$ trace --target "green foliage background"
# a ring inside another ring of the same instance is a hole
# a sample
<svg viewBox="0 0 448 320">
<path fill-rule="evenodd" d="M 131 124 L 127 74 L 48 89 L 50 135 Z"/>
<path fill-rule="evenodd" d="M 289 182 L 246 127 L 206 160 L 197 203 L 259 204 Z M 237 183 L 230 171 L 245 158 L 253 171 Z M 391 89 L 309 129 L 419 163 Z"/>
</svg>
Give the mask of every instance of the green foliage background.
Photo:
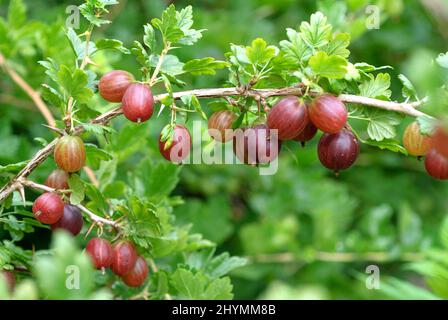
<svg viewBox="0 0 448 320">
<path fill-rule="evenodd" d="M 107 150 L 117 157 L 108 164 L 116 167 L 114 184 L 100 190 L 109 197 L 123 193 L 127 186 L 138 193 L 134 177 L 146 177 L 144 193 L 155 198 L 172 194 L 170 205 L 184 202 L 174 207 L 175 226 L 191 226 L 190 234 L 201 234 L 203 239 L 189 242 L 207 249 L 187 257 L 189 267 L 201 264 L 213 248 L 205 243 L 205 238 L 217 244 L 215 256 L 224 252 L 249 259 L 245 266 L 234 269 L 230 274 L 234 299 L 274 298 L 295 299 L 448 298 L 448 219 L 448 184 L 432 180 L 423 170 L 422 163 L 413 158 L 365 146 L 356 166 L 337 177 L 321 166 L 317 158 L 315 140 L 303 149 L 291 143 L 287 146 L 291 151 L 281 153 L 279 172 L 273 176 L 260 176 L 257 169 L 244 166 L 186 165 L 180 169 L 163 162 L 156 145 L 158 134 L 168 119 L 162 118 L 136 128 L 121 118 L 113 121 L 117 134 Z M 365 61 L 375 66 L 389 65 L 395 68 L 391 70 L 393 98 L 401 100 L 401 85 L 396 76 L 404 72 L 422 90 L 427 85 L 424 70 L 427 56 L 434 58 L 438 53 L 447 51 L 447 21 L 440 21 L 417 0 L 372 1 L 356 0 L 335 1 L 202 0 L 193 2 L 175 1 L 177 9 L 192 3 L 195 14 L 195 29 L 208 29 L 198 44 L 176 52 L 182 61 L 207 56 L 222 60 L 231 43 L 248 45 L 254 38 L 262 37 L 269 43 L 276 43 L 285 38 L 285 28 L 295 28 L 317 10 L 323 11 L 337 30 L 350 32 L 352 36 L 351 52 L 353 61 Z M 28 34 L 12 47 L 0 37 L 0 50 L 13 61 L 17 70 L 36 89 L 45 81 L 44 69 L 36 63 L 49 55 L 63 61 L 71 52 L 61 26 L 65 20 L 65 8 L 77 1 L 26 0 L 28 20 L 34 21 L 23 32 Z M 29 159 L 40 146 L 34 137 L 42 137 L 48 141 L 54 136 L 42 125 L 43 120 L 33 107 L 28 98 L 4 73 L 0 73 L 0 166 Z M 95 30 L 94 38 L 106 37 L 120 39 L 127 48 L 142 37 L 142 26 L 154 17 L 159 17 L 167 5 L 167 1 L 123 1 L 111 11 L 113 23 Z M 176 287 L 179 297 L 206 298 L 230 298 L 230 294 L 221 295 L 230 284 L 229 278 L 209 277 L 199 272 L 193 276 L 180 267 L 170 276 L 174 287 L 177 279 L 186 279 L 198 285 L 198 295 L 192 296 Z M 137 73 L 138 67 L 133 57 L 107 51 L 96 57 L 97 72 L 103 73 L 111 69 L 122 69 Z M 24 236 L 18 225 L 16 245 L 25 249 L 48 249 L 51 239 L 51 231 L 39 228 Z M 369 3 L 380 5 L 383 22 L 379 30 L 364 30 L 364 8 Z M 226 71 L 218 71 L 217 76 L 201 76 L 185 80 L 191 88 L 219 87 L 226 78 Z M 381 269 L 381 290 L 367 290 L 365 268 L 373 263 Z M 43 181 L 55 164 L 49 160 L 31 176 L 36 181 Z M 104 186 L 112 181 L 108 166 L 93 163 Z M 42 280 L 39 289 L 49 298 L 53 289 Z M 107 297 L 107 293 L 87 291 L 82 298 Z M 6 17 L 9 1 L 0 0 L 0 16 Z M 130 293 L 118 285 L 114 296 L 128 297 Z M 0 238 L 11 240 L 9 230 L 0 228 Z M 43 273 L 46 261 L 42 260 L 37 266 L 37 277 Z M 31 292 L 37 289 L 25 281 L 23 292 Z M 175 262 L 161 258 L 159 262 L 162 268 Z M 164 273 L 159 273 L 154 283 L 163 283 Z M 77 245 L 81 248 L 85 242 L 80 235 Z M 30 199 L 38 194 L 27 191 Z M 97 98 L 101 109 L 106 106 Z M 400 130 L 412 120 L 407 119 Z M 18 26 L 24 23 L 17 17 Z M 74 295 L 61 298 L 80 298 Z M 160 245 L 161 251 L 170 249 Z"/>
</svg>

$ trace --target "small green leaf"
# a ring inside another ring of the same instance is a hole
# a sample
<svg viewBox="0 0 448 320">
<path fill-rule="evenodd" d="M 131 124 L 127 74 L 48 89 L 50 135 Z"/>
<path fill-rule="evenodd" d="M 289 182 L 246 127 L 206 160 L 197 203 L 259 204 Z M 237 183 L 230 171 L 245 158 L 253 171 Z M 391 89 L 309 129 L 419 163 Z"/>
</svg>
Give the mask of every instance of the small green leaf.
<svg viewBox="0 0 448 320">
<path fill-rule="evenodd" d="M 212 75 L 216 74 L 216 69 L 222 69 L 227 67 L 230 65 L 226 62 L 222 61 L 217 61 L 211 57 L 196 59 L 188 61 L 183 67 L 184 72 L 189 73 L 193 75 Z"/>
<path fill-rule="evenodd" d="M 192 109 L 196 110 L 196 112 L 198 112 L 203 119 L 207 120 L 207 116 L 204 111 L 203 111 L 200 103 L 198 99 L 195 95 L 184 95 L 186 96 L 182 96 L 181 99 L 184 104 Z"/>
<path fill-rule="evenodd" d="M 184 36 L 184 33 L 178 25 L 177 13 L 173 4 L 172 4 L 162 13 L 162 19 L 155 18 L 151 20 L 151 24 L 156 28 L 160 30 L 164 39 L 164 42 L 176 43 L 178 41 Z"/>
<path fill-rule="evenodd" d="M 349 46 L 350 42 L 350 34 L 348 33 L 339 33 L 329 42 L 327 46 L 323 49 L 329 56 L 334 55 L 340 56 L 344 58 L 348 58 L 350 54 L 350 51 L 346 48 Z"/>
<path fill-rule="evenodd" d="M 184 65 L 183 63 L 179 61 L 178 57 L 173 55 L 167 55 L 163 57 L 163 60 L 160 68 L 160 72 L 163 73 L 170 74 L 168 75 L 175 76 L 184 73 L 183 69 Z M 160 57 L 160 55 L 151 55 L 150 58 L 150 64 L 152 67 L 156 67 L 159 61 Z"/>
<path fill-rule="evenodd" d="M 334 79 L 343 79 L 347 72 L 347 61 L 343 58 L 339 56 L 329 56 L 324 52 L 318 52 L 309 59 L 309 64 L 314 74 L 324 77 Z"/>
<path fill-rule="evenodd" d="M 312 54 L 311 48 L 304 42 L 300 33 L 293 29 L 286 29 L 289 41 L 283 39 L 280 43 L 280 47 L 286 56 L 294 58 L 300 64 L 310 58 Z"/>
<path fill-rule="evenodd" d="M 385 73 L 380 73 L 375 77 L 372 76 L 370 80 L 362 83 L 359 87 L 361 95 L 367 97 L 374 98 L 385 97 L 389 98 L 391 96 L 391 92 L 389 89 L 391 83 L 390 80 L 390 75 Z"/>
<path fill-rule="evenodd" d="M 69 68 L 62 64 L 58 73 L 58 80 L 65 90 L 67 96 L 71 96 L 75 99 L 83 103 L 88 102 L 93 95 L 93 91 L 87 87 L 88 83 L 88 77 L 87 73 L 83 70 L 77 68 L 73 73 Z"/>
<path fill-rule="evenodd" d="M 394 112 L 387 111 L 374 109 L 375 110 L 367 110 L 367 117 L 371 119 L 368 125 L 367 131 L 371 139 L 377 141 L 381 141 L 385 139 L 393 139 L 396 135 L 396 126 L 401 123 L 402 116 Z"/>
<path fill-rule="evenodd" d="M 155 34 L 153 27 L 149 24 L 146 24 L 144 27 L 144 34 L 143 41 L 150 51 L 153 51 L 155 48 L 156 43 Z"/>
<path fill-rule="evenodd" d="M 96 51 L 105 50 L 116 50 L 120 52 L 125 54 L 129 54 L 131 52 L 126 48 L 124 47 L 122 42 L 118 40 L 114 39 L 101 39 L 96 42 Z"/>
<path fill-rule="evenodd" d="M 409 155 L 406 149 L 402 146 L 401 145 L 399 141 L 392 139 L 384 139 L 381 141 L 377 141 L 369 139 L 363 142 L 366 144 L 372 146 L 377 147 L 383 150 L 387 150 L 398 153 L 401 153 L 405 155 Z"/>
<path fill-rule="evenodd" d="M 69 179 L 68 183 L 71 190 L 72 191 L 70 195 L 70 203 L 74 205 L 78 205 L 79 204 L 84 200 L 85 192 L 85 187 L 83 182 L 77 174 L 72 174 Z"/>
<path fill-rule="evenodd" d="M 251 46 L 246 48 L 246 55 L 251 63 L 255 65 L 264 65 L 267 63 L 277 55 L 279 51 L 277 47 L 273 46 L 267 46 L 266 41 L 260 38 L 256 38 L 258 39 L 253 40 Z"/>
<path fill-rule="evenodd" d="M 407 99 L 418 99 L 418 96 L 415 88 L 411 82 L 405 75 L 401 74 L 398 77 L 402 84 L 403 85 L 402 92 L 403 97 Z"/>
<path fill-rule="evenodd" d="M 433 134 L 438 124 L 438 120 L 434 118 L 427 116 L 421 116 L 416 119 L 419 125 L 420 129 L 420 133 L 424 135 L 428 135 L 429 136 Z"/>
<path fill-rule="evenodd" d="M 327 19 L 321 12 L 317 12 L 311 15 L 310 22 L 302 22 L 300 28 L 302 35 L 302 39 L 306 42 L 308 46 L 316 48 L 320 48 L 328 43 L 330 39 L 331 35 L 332 27 L 327 23 Z"/>
</svg>

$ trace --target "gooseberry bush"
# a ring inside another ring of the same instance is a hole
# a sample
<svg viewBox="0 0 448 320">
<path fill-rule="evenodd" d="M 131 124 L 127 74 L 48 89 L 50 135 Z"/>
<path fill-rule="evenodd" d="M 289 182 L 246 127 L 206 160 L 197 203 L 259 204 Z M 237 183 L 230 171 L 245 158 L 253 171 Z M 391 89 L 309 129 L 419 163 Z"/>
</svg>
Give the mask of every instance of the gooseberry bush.
<svg viewBox="0 0 448 320">
<path fill-rule="evenodd" d="M 4 296 L 38 298 L 232 299 L 233 295 L 229 272 L 247 264 L 247 259 L 216 251 L 214 243 L 191 231 L 191 225 L 178 225 L 172 208 L 182 208 L 183 199 L 173 194 L 183 162 L 194 155 L 197 144 L 228 148 L 234 153 L 235 164 L 247 164 L 246 170 L 254 170 L 282 160 L 282 154 L 293 148 L 307 148 L 312 139 L 318 140 L 316 155 L 322 165 L 338 175 L 345 169 L 356 170 L 356 162 L 364 148 L 377 148 L 411 157 L 425 158 L 421 165 L 432 178 L 448 181 L 448 128 L 445 116 L 448 98 L 446 86 L 441 85 L 420 96 L 409 79 L 401 75 L 403 101 L 391 101 L 389 66 L 375 66 L 350 59 L 350 34 L 334 31 L 323 12 L 316 12 L 297 29 L 288 28 L 284 39 L 278 44 L 270 44 L 258 37 L 248 44 L 230 44 L 221 61 L 210 56 L 181 62 L 175 52 L 197 44 L 205 30 L 194 29 L 193 8 L 169 6 L 159 18 L 152 18 L 142 29 L 142 39 L 136 39 L 130 48 L 117 39 L 95 38 L 95 29 L 110 23 L 105 17 L 117 0 L 88 0 L 78 8 L 87 23 L 87 29 L 82 31 L 67 27 L 64 31 L 72 62 L 49 55 L 39 62 L 46 79 L 39 90 L 46 105 L 50 106 L 58 121 L 47 121 L 47 128 L 56 134 L 53 141 L 35 138 L 43 147 L 29 160 L 1 167 L 2 181 L 0 219 L 11 238 L 0 247 L 0 267 L 6 283 Z M 51 229 L 54 234 L 51 250 L 26 250 L 15 244 L 36 228 Z M 132 56 L 140 67 L 133 70 L 112 70 L 101 66 L 104 51 L 112 51 L 121 56 Z M 151 141 L 160 153 L 140 158 L 146 152 L 136 137 L 148 135 L 146 123 L 163 123 L 157 141 Z M 220 88 L 195 88 L 186 91 L 187 79 L 199 76 L 216 76 L 217 72 L 227 75 Z M 442 79 L 448 75 L 448 55 L 441 54 L 429 67 Z M 11 1 L 9 21 L 0 20 L 2 28 L 24 14 L 22 1 Z M 14 66 L 8 59 L 14 55 L 0 46 L 0 61 L 10 76 Z M 78 269 L 81 280 L 72 283 L 79 291 L 65 284 L 71 266 Z M 33 179 L 33 174 L 46 164 L 54 170 L 43 180 Z M 131 124 L 121 128 L 114 126 L 113 120 L 123 115 Z M 126 181 L 117 178 L 117 167 L 126 164 L 127 172 Z M 411 123 L 400 138 L 397 127 L 410 119 Z M 202 119 L 204 130 L 194 131 L 192 122 Z"/>
</svg>

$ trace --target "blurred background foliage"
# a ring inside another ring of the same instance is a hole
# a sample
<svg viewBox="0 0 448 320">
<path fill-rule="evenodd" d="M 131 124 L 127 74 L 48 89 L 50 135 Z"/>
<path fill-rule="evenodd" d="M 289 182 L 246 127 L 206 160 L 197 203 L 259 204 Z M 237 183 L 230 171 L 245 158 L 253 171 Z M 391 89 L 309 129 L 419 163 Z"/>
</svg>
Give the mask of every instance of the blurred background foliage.
<svg viewBox="0 0 448 320">
<path fill-rule="evenodd" d="M 232 255 L 249 257 L 249 264 L 231 273 L 235 299 L 273 298 L 307 299 L 424 298 L 448 298 L 448 257 L 445 253 L 448 243 L 448 224 L 446 219 L 448 207 L 448 184 L 433 180 L 423 172 L 423 166 L 416 159 L 364 146 L 356 166 L 337 177 L 320 165 L 316 153 L 316 140 L 303 148 L 293 142 L 286 145 L 290 151 L 281 153 L 279 172 L 273 176 L 260 176 L 257 169 L 244 166 L 202 165 L 183 165 L 174 194 L 182 196 L 185 204 L 175 207 L 176 224 L 191 224 L 193 231 L 218 244 L 218 252 L 228 251 Z M 174 1 L 177 8 L 192 4 L 195 12 L 195 27 L 208 29 L 196 46 L 177 52 L 181 60 L 210 56 L 222 60 L 231 43 L 247 44 L 256 37 L 262 37 L 271 45 L 285 38 L 286 27 L 295 28 L 317 10 L 323 11 L 337 30 L 351 32 L 351 62 L 364 61 L 377 66 L 391 65 L 393 98 L 401 100 L 401 86 L 396 76 L 402 72 L 416 82 L 418 89 L 425 89 L 427 57 L 434 59 L 438 53 L 447 51 L 448 29 L 448 11 L 443 0 L 390 0 L 386 1 L 348 0 L 297 1 L 293 0 L 200 0 L 196 1 Z M 67 17 L 64 13 L 68 5 L 78 5 L 81 1 L 34 0 L 26 2 L 28 19 L 35 21 L 24 29 L 19 27 L 25 22 L 16 19 L 17 31 L 8 34 L 21 39 L 12 46 L 7 43 L 12 39 L 0 39 L 0 50 L 22 76 L 36 89 L 46 80 L 43 70 L 36 62 L 50 55 L 63 62 L 71 53 L 61 25 Z M 39 147 L 34 137 L 52 138 L 52 134 L 42 126 L 43 120 L 25 94 L 7 77 L 2 74 L 0 80 L 0 166 L 30 158 Z M 113 122 L 119 133 L 112 147 L 119 154 L 117 180 L 126 182 L 127 172 L 135 170 L 139 157 L 160 158 L 156 144 L 158 134 L 166 121 L 161 120 L 133 128 L 121 118 Z M 144 24 L 161 13 L 170 1 L 121 0 L 110 12 L 112 23 L 99 28 L 93 36 L 121 39 L 128 48 L 135 40 L 141 40 Z M 95 58 L 100 73 L 113 69 L 125 69 L 137 74 L 138 67 L 133 57 L 106 51 Z M 224 70 L 214 76 L 203 76 L 185 80 L 190 88 L 219 87 L 227 77 Z M 41 230 L 24 238 L 19 244 L 26 248 L 48 248 L 50 232 Z M 369 4 L 379 5 L 382 23 L 379 29 L 365 30 L 365 7 Z M 366 267 L 371 264 L 378 265 L 381 272 L 381 290 L 368 290 L 365 285 Z M 42 181 L 55 165 L 49 160 L 33 174 L 33 180 Z M 7 16 L 8 0 L 0 0 L 0 16 Z M 96 97 L 99 111 L 107 106 L 100 98 Z M 412 120 L 407 118 L 401 129 Z"/>
</svg>

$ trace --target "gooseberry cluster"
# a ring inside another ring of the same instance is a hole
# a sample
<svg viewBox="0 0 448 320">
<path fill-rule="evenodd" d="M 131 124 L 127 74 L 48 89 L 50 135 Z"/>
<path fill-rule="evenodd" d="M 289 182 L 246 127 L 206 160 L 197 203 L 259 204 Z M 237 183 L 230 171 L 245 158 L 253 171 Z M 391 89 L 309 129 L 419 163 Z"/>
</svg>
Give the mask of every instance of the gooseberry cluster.
<svg viewBox="0 0 448 320">
<path fill-rule="evenodd" d="M 125 284 L 132 287 L 139 287 L 144 283 L 148 275 L 149 271 L 146 261 L 143 257 L 137 255 L 134 245 L 128 241 L 120 241 L 112 246 L 108 240 L 97 238 L 92 238 L 88 243 L 86 247 L 86 251 L 90 256 L 95 267 L 102 270 L 104 272 L 105 269 L 110 267 L 113 272 L 122 279 Z"/>
<path fill-rule="evenodd" d="M 359 142 L 347 125 L 348 112 L 345 106 L 337 97 L 327 94 L 317 97 L 310 104 L 295 96 L 286 96 L 276 103 L 269 112 L 265 124 L 257 124 L 250 128 L 242 128 L 243 138 L 239 139 L 237 133 L 232 133 L 232 125 L 236 117 L 231 111 L 217 111 L 210 118 L 208 124 L 210 135 L 216 140 L 222 142 L 229 141 L 233 136 L 233 149 L 239 160 L 246 164 L 255 165 L 269 163 L 277 157 L 281 149 L 282 141 L 293 140 L 304 144 L 314 138 L 319 129 L 324 132 L 318 146 L 318 155 L 321 162 L 324 166 L 336 172 L 350 167 L 357 159 L 359 152 Z"/>
<path fill-rule="evenodd" d="M 136 82 L 133 76 L 126 71 L 120 70 L 114 70 L 104 75 L 100 80 L 98 88 L 101 96 L 106 100 L 110 102 L 121 102 L 123 113 L 128 120 L 139 123 L 149 120 L 153 114 L 155 101 L 150 87 L 145 83 Z M 159 150 L 163 157 L 169 161 L 179 163 L 189 155 L 191 144 L 191 137 L 187 128 L 179 124 L 174 126 L 171 137 L 166 138 L 161 134 L 159 140 Z"/>
<path fill-rule="evenodd" d="M 403 136 L 403 144 L 410 155 L 420 158 L 425 156 L 425 168 L 428 174 L 432 177 L 439 180 L 448 180 L 448 135 L 441 125 L 438 127 L 433 135 L 429 136 L 421 134 L 420 125 L 415 121 L 407 126 Z"/>
</svg>

